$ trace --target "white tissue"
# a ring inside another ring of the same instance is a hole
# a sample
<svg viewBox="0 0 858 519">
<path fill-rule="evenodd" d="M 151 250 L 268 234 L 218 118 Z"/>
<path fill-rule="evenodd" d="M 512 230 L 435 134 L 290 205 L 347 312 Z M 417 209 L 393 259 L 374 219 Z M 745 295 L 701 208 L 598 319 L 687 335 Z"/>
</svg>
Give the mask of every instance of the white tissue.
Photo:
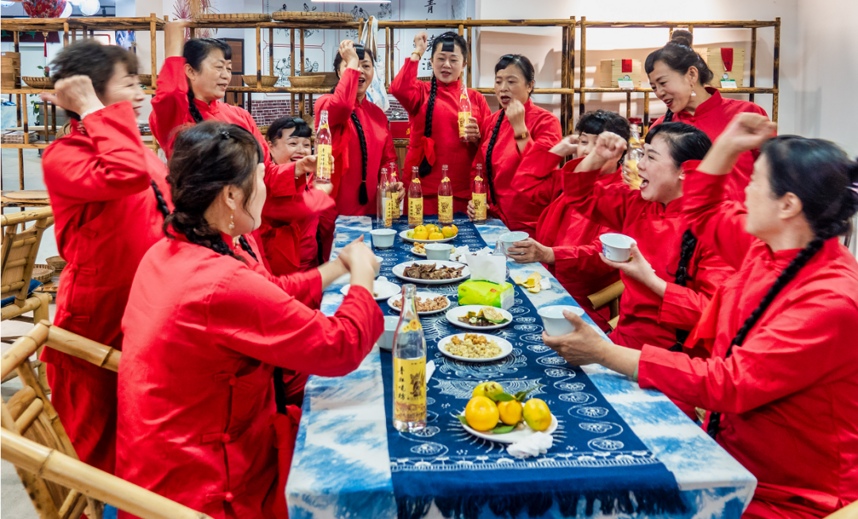
<svg viewBox="0 0 858 519">
<path fill-rule="evenodd" d="M 540 455 L 545 453 L 553 446 L 553 435 L 542 432 L 537 432 L 523 440 L 512 444 L 508 446 L 507 450 L 510 455 L 517 458 L 526 458 Z"/>
<path fill-rule="evenodd" d="M 551 288 L 551 284 L 548 278 L 542 278 L 540 282 L 540 286 L 541 290 L 550 290 Z"/>
<path fill-rule="evenodd" d="M 483 280 L 499 284 L 504 284 L 507 274 L 506 258 L 501 256 L 483 255 L 476 255 L 468 258 L 471 279 L 477 281 Z"/>
<path fill-rule="evenodd" d="M 425 369 L 425 380 L 428 388 L 428 383 L 430 379 L 434 373 L 435 369 L 435 364 L 433 360 L 431 360 L 427 362 Z"/>
</svg>

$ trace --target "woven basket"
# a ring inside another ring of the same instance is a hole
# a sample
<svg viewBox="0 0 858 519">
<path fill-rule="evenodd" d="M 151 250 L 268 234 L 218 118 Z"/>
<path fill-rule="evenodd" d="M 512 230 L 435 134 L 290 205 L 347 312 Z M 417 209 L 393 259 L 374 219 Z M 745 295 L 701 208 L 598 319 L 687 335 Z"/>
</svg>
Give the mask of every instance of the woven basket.
<svg viewBox="0 0 858 519">
<path fill-rule="evenodd" d="M 152 85 L 152 75 L 150 74 L 139 74 L 138 77 L 139 82 L 143 85 L 148 87 Z"/>
<path fill-rule="evenodd" d="M 304 76 L 289 76 L 290 86 L 298 88 L 314 88 L 321 87 L 325 81 L 326 77 L 325 75 L 308 75 Z"/>
<path fill-rule="evenodd" d="M 43 283 L 50 282 L 54 274 L 54 270 L 51 266 L 38 264 L 34 266 L 32 274 L 32 279 Z"/>
<path fill-rule="evenodd" d="M 260 13 L 223 13 L 219 14 L 206 14 L 195 17 L 194 21 L 199 23 L 214 22 L 270 22 L 271 18 L 268 14 Z"/>
<path fill-rule="evenodd" d="M 53 88 L 53 84 L 50 78 L 42 76 L 30 77 L 23 77 L 22 75 L 21 80 L 32 88 L 39 89 L 46 89 Z"/>
<path fill-rule="evenodd" d="M 279 76 L 265 75 L 261 75 L 261 87 L 273 87 L 277 82 L 280 78 Z M 254 75 L 243 75 L 242 77 L 245 83 L 250 87 L 257 87 L 257 77 L 254 73 Z"/>
<path fill-rule="evenodd" d="M 286 11 L 278 11 L 271 14 L 272 18 L 277 21 L 300 22 L 332 22 L 339 23 L 355 21 L 352 15 L 348 13 L 322 12 Z"/>
<path fill-rule="evenodd" d="M 59 274 L 66 267 L 67 263 L 64 259 L 59 256 L 54 256 L 45 259 L 46 263 L 53 269 L 55 273 Z"/>
</svg>

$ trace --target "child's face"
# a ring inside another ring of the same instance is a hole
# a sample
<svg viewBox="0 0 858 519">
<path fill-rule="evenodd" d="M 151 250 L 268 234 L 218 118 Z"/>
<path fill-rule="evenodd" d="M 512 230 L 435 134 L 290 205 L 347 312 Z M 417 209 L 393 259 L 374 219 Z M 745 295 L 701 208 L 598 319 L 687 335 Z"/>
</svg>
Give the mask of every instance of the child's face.
<svg viewBox="0 0 858 519">
<path fill-rule="evenodd" d="M 283 130 L 280 137 L 273 142 L 269 142 L 269 148 L 272 156 L 275 163 L 282 164 L 299 160 L 312 154 L 311 145 L 311 141 L 309 137 L 292 137 L 295 127 Z"/>
</svg>

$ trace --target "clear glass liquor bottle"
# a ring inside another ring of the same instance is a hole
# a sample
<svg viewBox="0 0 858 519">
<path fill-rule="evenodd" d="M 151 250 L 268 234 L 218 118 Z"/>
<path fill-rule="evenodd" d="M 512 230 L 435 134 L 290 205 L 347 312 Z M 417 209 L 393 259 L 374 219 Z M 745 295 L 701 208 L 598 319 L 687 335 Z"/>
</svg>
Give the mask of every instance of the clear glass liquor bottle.
<svg viewBox="0 0 858 519">
<path fill-rule="evenodd" d="M 425 428 L 427 421 L 427 402 L 425 373 L 426 363 L 426 345 L 422 327 L 415 307 L 416 287 L 413 283 L 402 286 L 402 309 L 398 326 L 394 336 L 393 353 L 394 386 L 393 419 L 394 427 L 400 431 L 414 432 Z"/>
<path fill-rule="evenodd" d="M 315 176 L 315 182 L 320 183 L 331 183 L 334 167 L 334 161 L 332 153 L 332 138 L 328 120 L 328 110 L 321 110 L 319 126 L 316 132 L 316 142 L 317 170 Z"/>
<path fill-rule="evenodd" d="M 377 223 L 379 228 L 392 226 L 392 201 L 390 197 L 390 180 L 386 168 L 381 168 L 378 182 L 376 203 L 377 205 Z"/>
<path fill-rule="evenodd" d="M 467 142 L 465 131 L 465 126 L 469 123 L 471 115 L 471 106 L 465 82 L 460 80 L 462 87 L 460 95 L 458 117 L 458 125 L 459 137 L 462 142 Z"/>
<path fill-rule="evenodd" d="M 453 190 L 448 171 L 448 167 L 446 164 L 442 166 L 442 179 L 438 189 L 438 212 L 439 222 L 443 224 L 449 224 L 453 223 Z"/>
<path fill-rule="evenodd" d="M 482 165 L 478 163 L 475 177 L 472 186 L 472 200 L 475 215 L 474 220 L 475 223 L 484 223 L 487 218 L 487 193 L 485 180 L 483 176 Z"/>
<path fill-rule="evenodd" d="M 419 168 L 415 165 L 412 169 L 412 176 L 411 183 L 408 190 L 408 211 L 409 227 L 415 227 L 423 225 L 423 197 L 422 186 L 419 177 Z"/>
</svg>

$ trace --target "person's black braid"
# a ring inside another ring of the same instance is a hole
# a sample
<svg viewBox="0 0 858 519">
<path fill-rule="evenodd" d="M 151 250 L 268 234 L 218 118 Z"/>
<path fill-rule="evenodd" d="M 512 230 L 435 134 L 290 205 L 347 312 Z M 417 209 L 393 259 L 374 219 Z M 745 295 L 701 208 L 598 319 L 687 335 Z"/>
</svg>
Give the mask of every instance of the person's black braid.
<svg viewBox="0 0 858 519">
<path fill-rule="evenodd" d="M 189 108 L 190 113 L 195 123 L 200 123 L 204 120 L 196 105 L 194 101 L 194 95 L 192 89 L 189 88 L 188 94 Z"/>
<path fill-rule="evenodd" d="M 688 280 L 688 267 L 691 259 L 696 249 L 698 241 L 696 237 L 689 228 L 683 233 L 679 260 L 675 276 L 675 284 L 682 287 L 686 287 Z M 677 329 L 676 334 L 677 341 L 670 349 L 670 351 L 683 351 L 682 348 L 690 332 L 686 330 Z"/>
<path fill-rule="evenodd" d="M 158 187 L 154 180 L 150 180 L 150 184 L 154 191 L 156 197 L 157 207 L 165 219 L 170 215 L 170 211 L 162 192 Z"/>
<path fill-rule="evenodd" d="M 668 109 L 662 121 L 664 123 L 672 122 L 674 114 L 670 109 Z"/>
<path fill-rule="evenodd" d="M 252 258 L 258 262 L 259 260 L 246 238 L 243 235 L 239 237 L 239 243 L 243 250 L 247 252 Z"/>
<path fill-rule="evenodd" d="M 425 119 L 424 133 L 425 137 L 430 138 L 432 134 L 432 123 L 437 90 L 437 81 L 433 74 L 431 81 L 431 85 L 430 94 L 427 107 Z M 419 176 L 424 177 L 430 174 L 432 169 L 432 165 L 428 161 L 424 153 L 424 157 L 419 166 Z"/>
<path fill-rule="evenodd" d="M 232 257 L 240 261 L 244 262 L 243 258 L 235 254 L 223 239 L 220 233 L 211 227 L 202 215 L 194 216 L 178 210 L 166 217 L 163 226 L 164 233 L 169 237 L 173 237 L 169 230 L 171 228 L 179 232 L 187 238 L 189 242 L 204 247 L 208 248 L 219 254 Z"/>
<path fill-rule="evenodd" d="M 365 205 L 369 201 L 366 183 L 367 177 L 367 148 L 366 141 L 362 126 L 356 113 L 353 111 L 351 114 L 351 119 L 356 128 L 361 151 L 362 181 L 359 190 L 359 205 Z"/>
<path fill-rule="evenodd" d="M 734 348 L 742 346 L 748 334 L 776 297 L 788 283 L 794 279 L 797 274 L 823 246 L 829 237 L 821 234 L 812 240 L 790 263 L 780 274 L 756 308 L 745 321 L 731 342 L 725 355 L 725 359 L 730 357 Z M 721 416 L 721 412 L 711 412 L 706 432 L 714 439 L 719 431 Z"/>
<path fill-rule="evenodd" d="M 494 186 L 492 160 L 492 156 L 501 125 L 505 116 L 505 110 L 501 109 L 497 122 L 493 129 L 487 148 L 485 159 L 486 179 L 491 199 L 500 212 L 500 208 L 496 195 Z"/>
</svg>

